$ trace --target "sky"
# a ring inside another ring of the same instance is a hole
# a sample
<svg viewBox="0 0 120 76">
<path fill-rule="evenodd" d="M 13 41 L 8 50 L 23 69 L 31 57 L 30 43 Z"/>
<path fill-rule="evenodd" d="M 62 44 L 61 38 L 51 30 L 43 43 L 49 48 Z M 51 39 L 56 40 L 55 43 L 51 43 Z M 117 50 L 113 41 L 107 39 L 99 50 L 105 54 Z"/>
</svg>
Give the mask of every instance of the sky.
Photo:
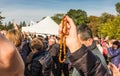
<svg viewBox="0 0 120 76">
<path fill-rule="evenodd" d="M 42 17 L 49 16 L 53 16 L 54 14 L 61 13 L 65 13 L 69 11 L 71 9 L 80 9 L 86 11 L 88 16 L 92 15 L 96 16 L 100 16 L 102 13 L 107 12 L 111 14 L 116 15 L 117 13 L 115 9 L 115 4 L 118 2 L 120 2 L 120 0 L 0 0 L 0 11 L 2 12 L 1 15 L 5 17 L 6 17 L 3 21 L 3 23 L 6 23 L 10 21 L 17 21 L 15 22 L 20 23 L 20 21 L 26 21 L 27 25 L 28 23 L 29 25 L 30 21 L 40 21 Z"/>
</svg>

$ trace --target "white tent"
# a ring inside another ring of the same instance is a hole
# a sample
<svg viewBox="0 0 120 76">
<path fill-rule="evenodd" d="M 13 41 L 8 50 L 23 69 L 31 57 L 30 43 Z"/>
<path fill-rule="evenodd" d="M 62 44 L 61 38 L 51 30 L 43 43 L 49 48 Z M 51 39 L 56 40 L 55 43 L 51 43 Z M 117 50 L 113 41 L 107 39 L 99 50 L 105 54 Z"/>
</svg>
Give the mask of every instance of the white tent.
<svg viewBox="0 0 120 76">
<path fill-rule="evenodd" d="M 58 24 L 52 20 L 48 15 L 46 18 L 42 20 L 38 23 L 32 26 L 22 27 L 22 31 L 29 32 L 34 32 L 42 34 L 51 34 L 58 35 Z"/>
</svg>

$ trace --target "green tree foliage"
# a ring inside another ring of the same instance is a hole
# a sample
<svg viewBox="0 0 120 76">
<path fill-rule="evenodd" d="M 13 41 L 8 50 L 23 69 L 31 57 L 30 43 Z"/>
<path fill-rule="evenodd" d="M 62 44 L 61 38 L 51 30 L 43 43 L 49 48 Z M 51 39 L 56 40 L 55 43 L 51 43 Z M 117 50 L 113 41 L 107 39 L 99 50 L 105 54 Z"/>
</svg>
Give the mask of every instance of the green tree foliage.
<svg viewBox="0 0 120 76">
<path fill-rule="evenodd" d="M 101 24 L 102 23 L 106 23 L 109 19 L 112 20 L 114 19 L 114 15 L 112 15 L 108 13 L 104 12 L 106 13 L 102 13 L 102 14 L 99 19 L 100 19 Z"/>
<path fill-rule="evenodd" d="M 55 15 L 51 17 L 57 24 L 60 24 L 61 21 L 64 15 L 65 14 L 55 14 Z"/>
<path fill-rule="evenodd" d="M 4 30 L 4 26 L 2 25 L 0 25 L 0 30 Z"/>
<path fill-rule="evenodd" d="M 67 12 L 67 15 L 71 17 L 75 23 L 76 25 L 85 24 L 88 22 L 87 13 L 85 11 L 78 9 L 79 10 L 71 9 Z"/>
<path fill-rule="evenodd" d="M 4 26 L 2 24 L 2 20 L 6 18 L 2 16 L 1 15 L 1 11 L 0 14 L 0 29 L 3 30 L 4 28 Z"/>
<path fill-rule="evenodd" d="M 25 21 L 24 20 L 22 26 L 27 26 Z"/>
<path fill-rule="evenodd" d="M 116 16 L 113 20 L 107 19 L 109 20 L 105 23 L 100 25 L 102 26 L 99 28 L 99 32 L 98 33 L 102 36 L 109 36 L 109 38 L 111 38 L 120 39 L 120 16 Z"/>
<path fill-rule="evenodd" d="M 46 17 L 47 16 L 43 17 L 42 18 L 41 20 L 45 19 Z"/>
<path fill-rule="evenodd" d="M 113 22 L 113 24 L 115 28 L 115 33 L 114 37 L 117 39 L 120 39 L 120 16 L 119 15 L 117 16 L 116 17 Z"/>
<path fill-rule="evenodd" d="M 19 27 L 23 27 L 27 26 L 26 22 L 24 20 L 23 22 L 21 21 L 19 25 Z"/>
<path fill-rule="evenodd" d="M 119 2 L 115 4 L 116 8 L 116 10 L 120 15 L 120 2 Z"/>
<path fill-rule="evenodd" d="M 13 23 L 9 21 L 6 27 L 6 30 L 13 29 L 14 28 Z"/>
<path fill-rule="evenodd" d="M 93 36 L 97 36 L 98 29 L 99 25 L 99 17 L 95 16 L 89 16 L 88 19 L 89 23 L 88 21 L 88 25 L 91 29 L 93 34 Z"/>
<path fill-rule="evenodd" d="M 1 15 L 1 11 L 0 13 L 0 25 L 2 25 L 2 20 L 6 18 L 2 16 Z"/>
<path fill-rule="evenodd" d="M 4 30 L 7 30 L 7 23 L 5 23 L 4 28 Z"/>
<path fill-rule="evenodd" d="M 19 25 L 20 27 L 21 29 L 23 25 L 23 24 L 21 21 Z"/>
</svg>

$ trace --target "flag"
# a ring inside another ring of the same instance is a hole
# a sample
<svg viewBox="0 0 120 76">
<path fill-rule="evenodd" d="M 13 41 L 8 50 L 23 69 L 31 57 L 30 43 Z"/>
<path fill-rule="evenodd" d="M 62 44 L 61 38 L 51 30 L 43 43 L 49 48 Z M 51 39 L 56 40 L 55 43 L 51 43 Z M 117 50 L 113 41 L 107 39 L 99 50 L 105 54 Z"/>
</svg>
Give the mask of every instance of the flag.
<svg viewBox="0 0 120 76">
<path fill-rule="evenodd" d="M 30 22 L 30 26 L 32 26 L 36 24 L 36 22 L 32 21 Z"/>
</svg>

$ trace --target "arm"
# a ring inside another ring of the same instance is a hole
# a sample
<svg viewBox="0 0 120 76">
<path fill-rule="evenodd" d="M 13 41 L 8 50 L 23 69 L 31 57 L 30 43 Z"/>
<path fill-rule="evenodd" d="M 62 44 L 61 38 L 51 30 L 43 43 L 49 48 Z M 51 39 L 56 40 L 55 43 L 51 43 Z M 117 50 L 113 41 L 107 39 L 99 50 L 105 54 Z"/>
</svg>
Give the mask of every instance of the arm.
<svg viewBox="0 0 120 76">
<path fill-rule="evenodd" d="M 108 47 L 108 52 L 111 58 L 113 58 L 119 55 L 120 53 L 120 49 L 114 50 L 113 50 L 111 46 L 109 49 Z"/>
<path fill-rule="evenodd" d="M 91 51 L 89 51 L 83 44 L 82 47 L 75 52 L 70 55 L 70 57 L 69 57 L 72 63 L 72 64 L 79 72 L 80 73 L 83 75 L 88 76 L 109 76 L 109 74 L 107 70 L 108 69 L 105 69 L 103 65 L 102 66 L 102 62 L 101 64 L 99 60 L 97 60 L 96 56 L 91 53 Z"/>
<path fill-rule="evenodd" d="M 78 37 L 76 29 L 76 25 L 74 23 L 72 19 L 67 16 L 64 18 L 66 19 L 68 23 L 67 22 L 67 27 L 66 40 L 66 44 L 70 50 L 71 54 L 70 59 L 75 68 L 79 71 L 80 74 L 82 71 L 83 76 L 109 76 L 109 74 L 105 68 L 103 67 L 102 63 L 100 63 L 97 59 L 85 46 L 81 45 L 80 41 Z M 61 28 L 62 30 L 61 23 L 59 29 L 59 34 L 63 33 L 62 32 Z M 74 45 L 71 45 L 72 44 Z"/>
<path fill-rule="evenodd" d="M 19 76 L 23 76 L 24 72 L 24 65 L 19 53 L 14 45 L 4 37 L 0 34 L 0 44 L 1 42 L 0 47 L 0 75 L 3 76 L 9 76 L 7 75 L 11 76 L 15 76 L 17 74 Z"/>
</svg>

